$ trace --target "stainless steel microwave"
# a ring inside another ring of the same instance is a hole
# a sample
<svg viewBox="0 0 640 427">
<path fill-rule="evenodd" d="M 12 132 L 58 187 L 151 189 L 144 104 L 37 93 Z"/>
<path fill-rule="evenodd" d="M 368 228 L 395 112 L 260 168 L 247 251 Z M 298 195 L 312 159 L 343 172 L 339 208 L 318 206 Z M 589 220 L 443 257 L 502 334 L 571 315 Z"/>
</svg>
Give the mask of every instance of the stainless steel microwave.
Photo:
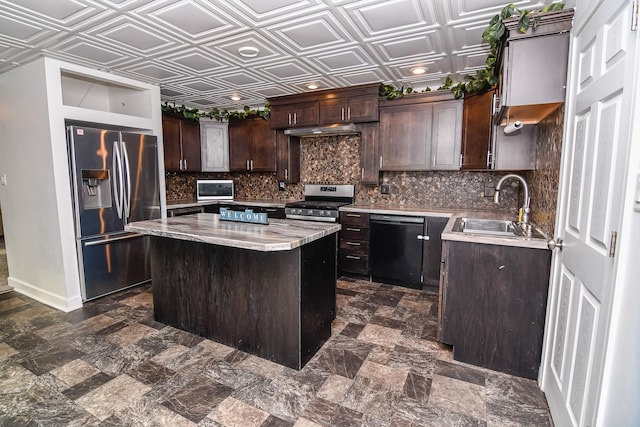
<svg viewBox="0 0 640 427">
<path fill-rule="evenodd" d="M 197 200 L 233 200 L 234 194 L 234 185 L 232 180 L 196 180 L 196 192 Z"/>
</svg>

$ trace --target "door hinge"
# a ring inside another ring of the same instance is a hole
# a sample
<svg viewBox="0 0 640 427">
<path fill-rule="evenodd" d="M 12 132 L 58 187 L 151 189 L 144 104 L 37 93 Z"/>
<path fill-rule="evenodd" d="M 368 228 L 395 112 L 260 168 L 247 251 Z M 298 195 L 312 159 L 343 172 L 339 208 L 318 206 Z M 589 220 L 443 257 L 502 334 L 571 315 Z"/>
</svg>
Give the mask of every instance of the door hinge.
<svg viewBox="0 0 640 427">
<path fill-rule="evenodd" d="M 615 256 L 617 240 L 617 231 L 612 231 L 611 236 L 610 244 L 609 257 L 612 258 Z"/>
<path fill-rule="evenodd" d="M 631 31 L 636 31 L 638 27 L 638 20 L 639 8 L 640 8 L 638 0 L 634 0 L 632 4 L 632 10 L 631 27 Z"/>
</svg>

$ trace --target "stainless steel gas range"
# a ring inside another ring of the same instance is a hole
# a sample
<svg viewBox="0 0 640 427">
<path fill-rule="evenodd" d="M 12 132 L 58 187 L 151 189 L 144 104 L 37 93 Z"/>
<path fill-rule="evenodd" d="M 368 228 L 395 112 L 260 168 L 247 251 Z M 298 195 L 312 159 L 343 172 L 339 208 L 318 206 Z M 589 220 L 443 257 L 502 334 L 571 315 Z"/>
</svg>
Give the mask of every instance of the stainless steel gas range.
<svg viewBox="0 0 640 427">
<path fill-rule="evenodd" d="M 286 204 L 285 209 L 286 218 L 291 219 L 330 222 L 338 222 L 339 215 L 338 208 L 345 205 L 352 204 L 354 201 L 355 190 L 353 185 L 317 185 L 305 185 L 304 190 L 305 200 Z"/>
</svg>

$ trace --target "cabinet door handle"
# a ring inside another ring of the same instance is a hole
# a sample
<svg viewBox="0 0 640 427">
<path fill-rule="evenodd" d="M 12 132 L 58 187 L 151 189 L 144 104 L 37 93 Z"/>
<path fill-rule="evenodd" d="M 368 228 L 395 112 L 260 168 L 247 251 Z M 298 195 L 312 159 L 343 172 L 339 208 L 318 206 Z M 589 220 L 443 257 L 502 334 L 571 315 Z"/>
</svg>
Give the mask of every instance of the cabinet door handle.
<svg viewBox="0 0 640 427">
<path fill-rule="evenodd" d="M 362 230 L 359 228 L 346 228 L 346 231 L 359 232 Z"/>
<path fill-rule="evenodd" d="M 182 159 L 180 159 L 179 162 L 179 170 L 182 170 Z"/>
<path fill-rule="evenodd" d="M 498 97 L 498 95 L 494 93 L 493 95 L 492 110 L 492 115 L 495 115 L 498 110 L 500 106 L 500 97 Z"/>
<path fill-rule="evenodd" d="M 187 159 L 184 159 L 184 170 L 188 170 L 187 161 Z"/>
<path fill-rule="evenodd" d="M 359 260 L 362 258 L 358 256 L 346 255 L 347 260 L 348 259 Z"/>
<path fill-rule="evenodd" d="M 382 169 L 383 165 L 383 158 L 384 157 L 380 156 L 379 165 L 380 169 Z"/>
<path fill-rule="evenodd" d="M 361 179 L 364 179 L 365 172 L 365 168 L 361 168 Z"/>
<path fill-rule="evenodd" d="M 293 116 L 294 119 L 294 123 L 292 124 L 296 125 L 297 123 L 297 113 L 294 113 Z"/>
<path fill-rule="evenodd" d="M 423 240 L 426 241 L 430 240 L 429 236 L 425 235 L 417 235 L 417 239 L 419 240 Z"/>
<path fill-rule="evenodd" d="M 253 160 L 250 160 L 250 170 L 253 170 Z"/>
<path fill-rule="evenodd" d="M 348 217 L 352 217 L 359 218 L 362 216 L 359 214 L 351 213 L 347 213 L 346 216 Z"/>
<path fill-rule="evenodd" d="M 292 114 L 290 113 L 288 113 L 288 124 L 291 125 L 292 123 Z"/>
<path fill-rule="evenodd" d="M 284 173 L 285 180 L 288 180 L 289 175 L 288 174 L 288 170 L 286 167 Z"/>
<path fill-rule="evenodd" d="M 436 156 L 437 155 L 433 154 L 432 159 L 432 167 L 435 167 L 436 163 Z"/>
<path fill-rule="evenodd" d="M 345 119 L 345 109 L 343 108 L 341 108 L 341 120 L 344 121 Z"/>
<path fill-rule="evenodd" d="M 351 114 L 350 107 L 348 107 L 347 110 L 347 120 L 350 120 L 351 118 Z"/>
<path fill-rule="evenodd" d="M 353 246 L 361 246 L 361 243 L 357 242 L 344 242 L 348 245 Z"/>
</svg>

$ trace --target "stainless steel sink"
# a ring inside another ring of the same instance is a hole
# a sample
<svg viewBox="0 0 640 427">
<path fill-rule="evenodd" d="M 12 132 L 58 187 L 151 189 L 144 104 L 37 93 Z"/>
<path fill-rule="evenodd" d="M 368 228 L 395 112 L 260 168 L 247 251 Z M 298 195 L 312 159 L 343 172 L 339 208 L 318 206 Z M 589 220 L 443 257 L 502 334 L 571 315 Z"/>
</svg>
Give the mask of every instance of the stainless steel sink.
<svg viewBox="0 0 640 427">
<path fill-rule="evenodd" d="M 528 238 L 544 238 L 543 232 L 534 227 L 527 234 L 524 229 L 516 222 L 509 220 L 483 219 L 479 218 L 469 218 L 463 217 L 456 220 L 452 231 L 473 234 L 478 234 L 503 237 Z"/>
<path fill-rule="evenodd" d="M 514 222 L 509 220 L 481 219 L 479 218 L 461 218 L 459 222 L 459 226 L 457 231 L 460 231 L 465 233 L 482 234 L 500 236 L 508 236 L 513 237 L 522 235 L 521 229 L 514 224 Z"/>
</svg>

